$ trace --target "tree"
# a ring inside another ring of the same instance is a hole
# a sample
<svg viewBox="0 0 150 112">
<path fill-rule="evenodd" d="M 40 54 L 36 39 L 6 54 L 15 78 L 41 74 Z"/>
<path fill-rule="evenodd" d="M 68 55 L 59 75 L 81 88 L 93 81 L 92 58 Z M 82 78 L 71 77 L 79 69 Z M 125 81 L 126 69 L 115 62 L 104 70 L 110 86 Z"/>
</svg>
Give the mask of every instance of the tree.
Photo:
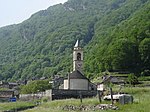
<svg viewBox="0 0 150 112">
<path fill-rule="evenodd" d="M 28 84 L 23 86 L 21 86 L 21 93 L 24 94 L 28 94 L 40 92 L 44 91 L 48 89 L 51 89 L 51 84 L 49 84 L 49 80 L 35 80 L 37 81 L 32 81 Z"/>
<path fill-rule="evenodd" d="M 109 53 L 110 59 L 109 63 L 111 60 L 112 69 L 115 70 L 124 70 L 132 72 L 134 72 L 138 65 L 138 57 L 139 53 L 138 52 L 138 48 L 135 43 L 132 42 L 127 39 L 123 38 L 124 39 L 120 39 L 114 42 L 114 44 L 110 47 L 109 51 L 110 49 Z"/>
<path fill-rule="evenodd" d="M 139 49 L 142 63 L 142 67 L 143 71 L 146 70 L 150 70 L 150 38 L 146 38 L 142 40 L 139 46 Z"/>
</svg>

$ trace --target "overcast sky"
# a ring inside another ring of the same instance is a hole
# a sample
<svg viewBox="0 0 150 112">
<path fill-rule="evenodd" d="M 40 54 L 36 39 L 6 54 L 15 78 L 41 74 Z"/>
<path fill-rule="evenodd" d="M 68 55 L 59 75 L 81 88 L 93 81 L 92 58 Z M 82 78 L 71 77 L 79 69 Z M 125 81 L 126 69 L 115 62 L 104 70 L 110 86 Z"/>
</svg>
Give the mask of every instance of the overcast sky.
<svg viewBox="0 0 150 112">
<path fill-rule="evenodd" d="M 0 27 L 12 24 L 16 24 L 21 22 L 27 19 L 33 14 L 36 12 L 37 12 L 41 10 L 46 9 L 50 6 L 55 5 L 53 4 L 63 3 L 67 1 L 68 0 L 0 0 Z"/>
</svg>

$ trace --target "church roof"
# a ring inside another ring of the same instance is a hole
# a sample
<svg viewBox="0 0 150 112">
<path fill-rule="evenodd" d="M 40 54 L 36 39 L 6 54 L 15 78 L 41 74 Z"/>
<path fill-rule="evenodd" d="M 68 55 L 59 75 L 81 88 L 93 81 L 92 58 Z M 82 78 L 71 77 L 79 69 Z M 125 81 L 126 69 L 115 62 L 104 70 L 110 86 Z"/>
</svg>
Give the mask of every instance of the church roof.
<svg viewBox="0 0 150 112">
<path fill-rule="evenodd" d="M 90 80 L 84 76 L 80 71 L 76 70 L 74 71 L 73 72 L 69 74 L 69 78 L 72 79 L 85 79 Z"/>
</svg>

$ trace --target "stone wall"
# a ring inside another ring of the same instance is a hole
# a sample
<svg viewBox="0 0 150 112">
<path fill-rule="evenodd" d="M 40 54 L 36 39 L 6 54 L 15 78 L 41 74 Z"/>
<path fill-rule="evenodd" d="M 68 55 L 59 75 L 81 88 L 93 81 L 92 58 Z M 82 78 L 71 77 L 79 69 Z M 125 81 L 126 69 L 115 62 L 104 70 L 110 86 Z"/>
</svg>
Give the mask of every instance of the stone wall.
<svg viewBox="0 0 150 112">
<path fill-rule="evenodd" d="M 19 95 L 19 99 L 23 101 L 27 101 L 34 100 L 41 99 L 41 98 L 46 96 L 46 92 L 40 92 L 36 94 L 21 94 Z"/>
<path fill-rule="evenodd" d="M 14 91 L 0 91 L 0 98 L 9 98 L 14 96 Z"/>
<path fill-rule="evenodd" d="M 41 99 L 42 97 L 46 97 L 50 100 L 60 99 L 75 98 L 80 98 L 81 95 L 83 97 L 81 98 L 92 97 L 93 97 L 97 95 L 97 91 L 95 90 L 72 90 L 56 89 L 51 89 L 53 90 L 48 90 L 44 92 L 42 92 L 35 94 L 23 94 L 19 96 L 20 100 L 29 101 L 27 100 Z"/>
<path fill-rule="evenodd" d="M 89 97 L 93 97 L 97 95 L 97 91 L 95 90 L 67 90 L 61 89 L 63 90 L 60 89 L 56 90 L 54 88 L 51 92 L 51 98 L 52 100 L 59 99 L 75 98 L 80 98 L 80 94 L 83 98 Z"/>
<path fill-rule="evenodd" d="M 12 97 L 14 97 L 14 91 L 0 91 L 0 102 L 3 102 L 10 101 L 8 100 Z"/>
</svg>

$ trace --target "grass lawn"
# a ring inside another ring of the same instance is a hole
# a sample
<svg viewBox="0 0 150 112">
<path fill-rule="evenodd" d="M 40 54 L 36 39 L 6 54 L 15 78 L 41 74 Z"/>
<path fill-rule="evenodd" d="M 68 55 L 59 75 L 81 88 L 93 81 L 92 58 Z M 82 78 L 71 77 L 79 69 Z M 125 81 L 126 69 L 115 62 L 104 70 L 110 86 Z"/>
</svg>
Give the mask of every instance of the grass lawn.
<svg viewBox="0 0 150 112">
<path fill-rule="evenodd" d="M 9 103 L 0 103 L 0 112 L 8 110 L 15 110 L 17 108 L 22 108 L 36 105 L 31 102 L 11 102 Z"/>
<path fill-rule="evenodd" d="M 116 104 L 119 108 L 120 109 L 115 111 L 115 112 L 148 112 L 150 111 L 150 87 L 142 88 L 136 87 L 132 88 L 134 87 L 130 88 L 124 88 L 124 92 L 126 92 L 133 95 L 134 99 L 134 103 L 132 104 L 121 105 L 116 103 L 115 106 Z M 99 104 L 98 99 L 96 98 L 91 98 L 87 99 L 83 99 L 83 103 L 81 104 L 79 99 L 73 99 L 61 100 L 53 101 L 41 104 L 41 105 L 33 109 L 30 109 L 23 112 L 65 112 L 67 111 L 63 111 L 62 108 L 66 105 L 73 105 L 77 106 L 84 105 L 95 105 Z M 101 110 L 101 112 L 114 112 L 114 111 L 115 110 Z M 104 101 L 101 103 L 111 103 L 109 102 L 104 102 Z M 91 111 L 85 111 L 88 112 L 93 112 Z"/>
</svg>

